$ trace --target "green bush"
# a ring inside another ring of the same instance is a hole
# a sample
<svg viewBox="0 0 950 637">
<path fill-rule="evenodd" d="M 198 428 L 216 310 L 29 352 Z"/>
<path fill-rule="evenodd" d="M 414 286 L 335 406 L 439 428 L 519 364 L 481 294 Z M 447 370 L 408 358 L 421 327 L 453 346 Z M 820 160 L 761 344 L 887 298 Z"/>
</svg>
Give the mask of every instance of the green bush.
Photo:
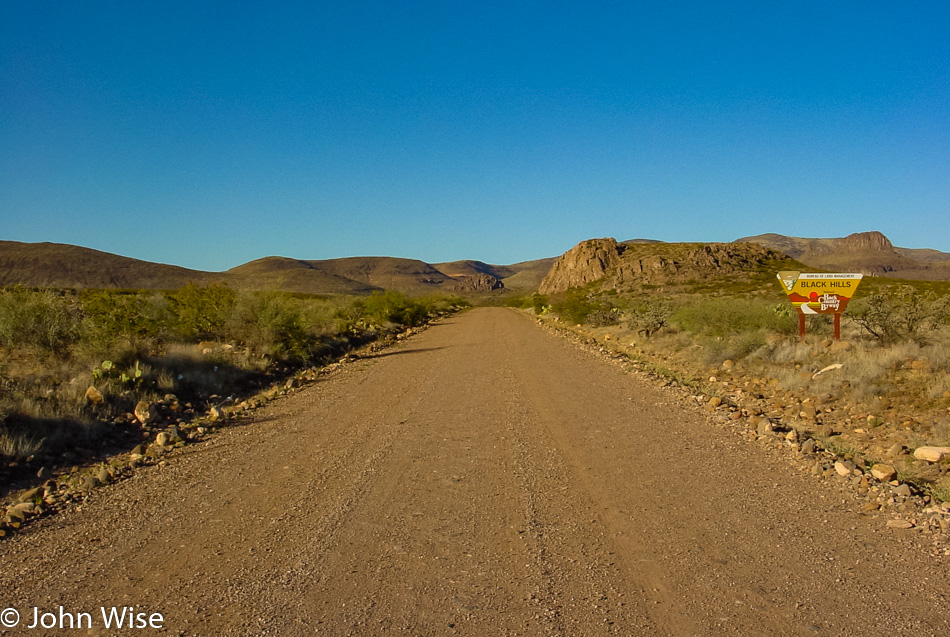
<svg viewBox="0 0 950 637">
<path fill-rule="evenodd" d="M 10 347 L 28 346 L 37 348 L 42 351 L 60 356 L 65 355 L 71 345 L 77 341 L 80 335 L 80 318 L 77 305 L 61 294 L 49 290 L 35 291 L 16 288 L 0 293 L 0 343 Z"/>
<path fill-rule="evenodd" d="M 80 293 L 80 298 L 84 320 L 84 327 L 89 337 L 106 342 L 119 338 L 133 345 L 147 339 L 164 340 L 174 321 L 168 301 L 162 294 L 151 294 L 134 291 L 87 290 Z"/>
<path fill-rule="evenodd" d="M 585 324 L 595 327 L 605 327 L 619 324 L 622 317 L 618 308 L 606 306 L 597 307 L 588 314 L 584 320 Z"/>
<path fill-rule="evenodd" d="M 530 297 L 531 305 L 536 315 L 540 315 L 544 313 L 545 309 L 549 302 L 548 296 L 537 293 L 535 293 Z"/>
<path fill-rule="evenodd" d="M 671 315 L 670 321 L 687 332 L 717 337 L 727 337 L 759 330 L 765 330 L 791 334 L 795 328 L 795 321 L 788 312 L 783 311 L 784 307 L 763 301 L 757 301 L 745 298 L 717 298 L 713 297 L 700 300 L 681 307 Z"/>
<path fill-rule="evenodd" d="M 226 333 L 233 338 L 258 351 L 278 359 L 296 362 L 305 362 L 311 359 L 318 347 L 318 340 L 309 322 L 305 317 L 304 302 L 282 292 L 245 293 L 239 297 L 228 320 Z"/>
<path fill-rule="evenodd" d="M 215 284 L 204 286 L 190 284 L 166 295 L 177 322 L 176 327 L 181 337 L 194 340 L 214 339 L 220 334 L 236 304 L 237 294 L 227 286 Z"/>
<path fill-rule="evenodd" d="M 420 299 L 413 299 L 400 292 L 387 290 L 382 292 L 374 292 L 368 297 L 357 303 L 358 311 L 362 317 L 378 325 L 389 323 L 406 326 L 417 326 L 424 322 L 428 317 L 432 308 L 431 301 Z"/>
<path fill-rule="evenodd" d="M 873 337 L 883 342 L 892 343 L 905 338 L 910 338 L 921 343 L 926 341 L 928 335 L 950 323 L 950 297 L 929 292 L 920 293 L 912 287 L 903 285 L 874 293 L 866 297 L 857 299 L 849 305 L 846 316 Z"/>
<path fill-rule="evenodd" d="M 547 296 L 535 293 L 530 296 L 525 295 L 510 297 L 504 301 L 504 306 L 519 309 L 532 309 L 536 315 L 541 315 L 549 301 Z"/>
<path fill-rule="evenodd" d="M 472 307 L 472 303 L 460 296 L 455 295 L 449 296 L 437 297 L 424 301 L 430 317 L 437 315 L 442 315 Z"/>
<path fill-rule="evenodd" d="M 628 327 L 639 334 L 649 338 L 668 324 L 674 310 L 672 302 L 667 299 L 650 299 L 634 305 L 628 319 Z"/>
<path fill-rule="evenodd" d="M 583 288 L 569 288 L 559 300 L 550 305 L 550 310 L 566 321 L 577 324 L 586 324 L 595 327 L 602 327 L 619 323 L 621 319 L 620 310 L 611 302 L 591 297 Z M 547 298 L 541 295 L 535 295 L 532 300 L 534 307 L 539 308 L 542 313 L 545 309 Z"/>
<path fill-rule="evenodd" d="M 552 310 L 559 316 L 566 321 L 576 324 L 584 324 L 591 313 L 600 308 L 600 304 L 595 303 L 589 298 L 584 290 L 579 288 L 569 288 L 565 293 L 561 300 L 552 304 Z"/>
</svg>

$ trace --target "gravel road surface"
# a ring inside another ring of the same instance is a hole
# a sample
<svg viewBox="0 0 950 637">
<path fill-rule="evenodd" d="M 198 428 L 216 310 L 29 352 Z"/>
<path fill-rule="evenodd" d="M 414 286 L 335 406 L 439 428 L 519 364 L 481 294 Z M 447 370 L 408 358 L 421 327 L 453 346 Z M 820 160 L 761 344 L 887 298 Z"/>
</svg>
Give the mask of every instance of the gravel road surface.
<svg viewBox="0 0 950 637">
<path fill-rule="evenodd" d="M 947 564 L 925 553 L 910 533 L 884 528 L 882 518 L 862 515 L 845 495 L 738 437 L 709 424 L 704 411 L 673 391 L 628 374 L 548 333 L 518 312 L 485 307 L 452 317 L 376 356 L 359 361 L 257 411 L 253 418 L 172 455 L 164 465 L 143 468 L 134 478 L 99 489 L 78 510 L 46 519 L 0 545 L 0 607 L 18 610 L 22 622 L 6 634 L 130 634 L 104 625 L 100 608 L 134 608 L 134 613 L 161 613 L 163 629 L 137 629 L 134 634 L 213 635 L 950 635 Z M 59 628 L 59 610 L 90 613 L 92 628 Z M 35 608 L 56 615 L 56 629 L 29 628 Z"/>
</svg>

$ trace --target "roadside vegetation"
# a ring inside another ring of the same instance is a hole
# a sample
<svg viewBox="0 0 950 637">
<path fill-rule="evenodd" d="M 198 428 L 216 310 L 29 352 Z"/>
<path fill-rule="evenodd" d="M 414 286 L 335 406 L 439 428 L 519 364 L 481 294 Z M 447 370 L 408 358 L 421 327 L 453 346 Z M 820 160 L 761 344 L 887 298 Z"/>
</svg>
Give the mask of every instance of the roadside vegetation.
<svg viewBox="0 0 950 637">
<path fill-rule="evenodd" d="M 535 296 L 509 300 L 508 305 L 529 311 L 546 321 L 581 334 L 646 365 L 657 373 L 707 393 L 763 397 L 775 414 L 779 411 L 802 432 L 819 437 L 829 449 L 896 466 L 900 477 L 920 484 L 943 501 L 950 501 L 950 461 L 932 463 L 915 459 L 912 451 L 921 446 L 950 447 L 950 282 L 921 282 L 866 278 L 842 320 L 842 341 L 834 342 L 831 316 L 808 317 L 806 340 L 798 339 L 797 315 L 774 279 L 731 289 L 727 280 L 717 287 L 707 282 L 666 287 L 650 286 L 627 290 L 599 289 L 596 284 L 549 297 Z"/>
<path fill-rule="evenodd" d="M 79 463 L 113 448 L 129 448 L 142 438 L 133 412 L 139 402 L 173 401 L 183 420 L 216 406 L 226 405 L 303 369 L 320 367 L 353 350 L 468 304 L 459 298 L 412 298 L 391 290 L 364 297 L 322 297 L 276 292 L 241 292 L 222 285 L 190 285 L 171 291 L 14 289 L 0 290 L 0 461 L 0 483 L 18 474 L 17 468 Z"/>
</svg>

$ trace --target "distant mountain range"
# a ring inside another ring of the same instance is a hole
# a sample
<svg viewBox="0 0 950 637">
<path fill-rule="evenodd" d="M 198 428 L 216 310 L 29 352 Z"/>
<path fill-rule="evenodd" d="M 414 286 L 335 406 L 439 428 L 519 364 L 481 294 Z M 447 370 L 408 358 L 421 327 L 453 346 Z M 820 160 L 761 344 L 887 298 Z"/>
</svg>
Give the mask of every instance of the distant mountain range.
<svg viewBox="0 0 950 637">
<path fill-rule="evenodd" d="M 853 271 L 867 275 L 909 279 L 936 280 L 950 280 L 950 254 L 928 249 L 911 249 L 895 247 L 886 236 L 879 232 L 873 231 L 852 234 L 843 238 L 830 238 L 822 239 L 793 237 L 776 234 L 765 234 L 741 238 L 737 242 L 755 243 L 781 252 L 815 269 L 833 271 Z"/>
<path fill-rule="evenodd" d="M 221 283 L 239 289 L 273 289 L 312 294 L 366 294 L 378 289 L 396 289 L 412 294 L 443 292 L 486 293 L 501 290 L 523 293 L 536 291 L 554 263 L 555 257 L 506 265 L 495 265 L 473 260 L 429 264 L 418 260 L 389 257 L 356 257 L 321 260 L 305 260 L 282 257 L 267 257 L 252 261 L 223 272 L 208 272 L 149 262 L 82 247 L 62 244 L 0 241 L 0 286 L 22 285 L 32 287 L 161 289 L 175 289 L 191 282 L 199 284 Z M 814 239 L 765 234 L 738 239 L 735 243 L 755 243 L 785 254 L 814 269 L 859 272 L 870 275 L 911 279 L 950 280 L 950 254 L 928 249 L 909 249 L 896 247 L 880 232 L 864 232 L 842 238 Z M 656 241 L 637 239 L 622 243 L 633 246 L 663 245 Z"/>
<path fill-rule="evenodd" d="M 32 287 L 148 289 L 175 289 L 191 283 L 204 285 L 214 283 L 226 284 L 237 289 L 263 290 L 273 289 L 312 294 L 367 294 L 375 290 L 394 289 L 413 294 L 423 294 L 441 291 L 489 292 L 493 289 L 509 289 L 517 292 L 534 290 L 550 266 L 554 258 L 499 266 L 476 261 L 460 261 L 438 264 L 430 264 L 417 260 L 390 257 L 356 257 L 322 260 L 304 260 L 281 257 L 265 257 L 222 272 L 208 272 L 149 262 L 82 247 L 62 244 L 0 241 L 0 286 L 22 285 Z"/>
</svg>

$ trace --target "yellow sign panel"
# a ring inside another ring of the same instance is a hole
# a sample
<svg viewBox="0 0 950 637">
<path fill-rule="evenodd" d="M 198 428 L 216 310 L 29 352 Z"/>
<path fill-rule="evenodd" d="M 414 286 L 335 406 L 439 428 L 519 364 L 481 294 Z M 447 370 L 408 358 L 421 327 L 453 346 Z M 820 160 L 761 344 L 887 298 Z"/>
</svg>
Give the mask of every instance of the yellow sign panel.
<svg viewBox="0 0 950 637">
<path fill-rule="evenodd" d="M 848 303 L 852 298 L 863 277 L 861 273 L 803 273 L 796 271 L 781 271 L 777 275 L 790 301 L 796 309 L 805 314 L 825 314 L 830 313 L 839 314 L 844 312 Z"/>
</svg>

